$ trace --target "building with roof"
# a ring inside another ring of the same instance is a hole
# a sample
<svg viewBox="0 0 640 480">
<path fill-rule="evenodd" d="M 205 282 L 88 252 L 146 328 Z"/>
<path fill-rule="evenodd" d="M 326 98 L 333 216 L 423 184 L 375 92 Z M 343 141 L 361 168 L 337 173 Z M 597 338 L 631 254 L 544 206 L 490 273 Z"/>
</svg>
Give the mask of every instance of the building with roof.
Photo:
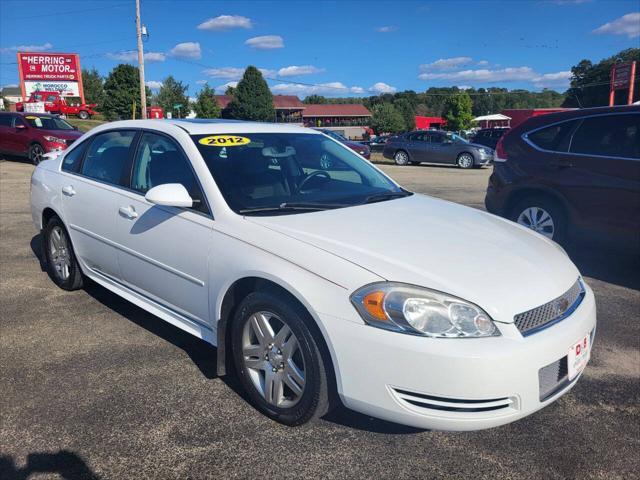
<svg viewBox="0 0 640 480">
<path fill-rule="evenodd" d="M 310 104 L 305 106 L 302 115 L 305 126 L 315 128 L 321 128 L 335 131 L 350 139 L 361 139 L 371 123 L 372 114 L 363 104 Z"/>
<path fill-rule="evenodd" d="M 274 122 L 279 123 L 303 123 L 302 113 L 305 108 L 305 106 L 296 95 L 273 95 L 273 105 L 276 112 Z M 222 111 L 222 118 L 228 118 L 228 106 L 233 97 L 229 95 L 215 95 L 216 100 Z"/>
</svg>

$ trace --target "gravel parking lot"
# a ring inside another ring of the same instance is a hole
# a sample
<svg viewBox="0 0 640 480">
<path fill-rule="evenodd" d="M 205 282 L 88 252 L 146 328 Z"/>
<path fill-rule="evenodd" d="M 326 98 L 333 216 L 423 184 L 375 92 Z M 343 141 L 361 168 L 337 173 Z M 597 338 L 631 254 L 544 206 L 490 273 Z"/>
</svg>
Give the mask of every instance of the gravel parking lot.
<svg viewBox="0 0 640 480">
<path fill-rule="evenodd" d="M 292 429 L 272 422 L 245 403 L 233 379 L 215 377 L 215 349 L 167 324 L 94 284 L 72 294 L 56 288 L 40 267 L 40 240 L 31 223 L 28 200 L 31 166 L 17 160 L 0 161 L 0 313 L 0 393 L 0 479 L 35 478 L 301 478 L 428 478 L 439 477 L 543 479 L 586 478 L 638 478 L 640 451 L 640 260 L 613 252 L 578 250 L 570 252 L 595 292 L 598 303 L 599 327 L 590 365 L 572 392 L 542 411 L 513 424 L 486 431 L 467 433 L 423 432 L 370 418 L 342 408 L 313 425 Z M 383 169 L 409 189 L 483 209 L 484 189 L 491 169 L 466 171 L 444 167 L 400 167 L 384 165 Z"/>
</svg>

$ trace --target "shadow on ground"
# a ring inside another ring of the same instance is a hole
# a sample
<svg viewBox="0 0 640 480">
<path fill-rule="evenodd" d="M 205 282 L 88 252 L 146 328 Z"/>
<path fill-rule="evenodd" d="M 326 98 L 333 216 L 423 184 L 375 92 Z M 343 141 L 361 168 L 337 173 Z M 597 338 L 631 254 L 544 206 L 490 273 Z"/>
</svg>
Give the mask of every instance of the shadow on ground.
<svg viewBox="0 0 640 480">
<path fill-rule="evenodd" d="M 32 453 L 28 454 L 25 467 L 21 468 L 16 467 L 15 461 L 11 456 L 0 455 L 0 478 L 7 480 L 26 480 L 33 476 L 38 477 L 44 473 L 57 474 L 61 478 L 65 480 L 96 480 L 101 477 L 96 475 L 80 456 L 72 452 L 65 450 L 61 450 L 55 453 Z"/>
</svg>

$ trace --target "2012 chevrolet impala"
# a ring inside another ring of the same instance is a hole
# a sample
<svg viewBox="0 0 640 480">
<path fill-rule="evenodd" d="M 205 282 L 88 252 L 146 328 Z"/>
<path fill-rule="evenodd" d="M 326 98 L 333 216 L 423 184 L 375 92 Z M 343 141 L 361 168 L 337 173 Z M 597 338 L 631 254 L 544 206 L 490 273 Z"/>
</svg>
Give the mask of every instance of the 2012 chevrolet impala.
<svg viewBox="0 0 640 480">
<path fill-rule="evenodd" d="M 288 425 L 298 425 L 325 414 L 338 398 L 347 407 L 382 419 L 422 428 L 468 431 L 505 424 L 530 414 L 556 400 L 574 385 L 589 359 L 596 323 L 594 295 L 562 248 L 545 237 L 516 224 L 484 212 L 407 191 L 353 151 L 320 132 L 295 126 L 227 121 L 144 120 L 109 123 L 92 130 L 63 153 L 38 165 L 31 179 L 31 209 L 36 228 L 41 229 L 48 273 L 63 290 L 79 289 L 87 277 L 164 320 L 216 346 L 220 375 L 233 368 L 254 405 L 268 416 Z"/>
</svg>

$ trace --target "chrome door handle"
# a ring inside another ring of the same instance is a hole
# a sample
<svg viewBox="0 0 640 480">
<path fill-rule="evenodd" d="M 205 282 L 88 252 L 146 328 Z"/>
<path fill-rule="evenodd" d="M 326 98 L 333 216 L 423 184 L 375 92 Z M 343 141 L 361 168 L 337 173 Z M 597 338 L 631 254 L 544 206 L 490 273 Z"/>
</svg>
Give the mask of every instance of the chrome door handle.
<svg viewBox="0 0 640 480">
<path fill-rule="evenodd" d="M 134 208 L 131 206 L 127 207 L 120 207 L 119 209 L 119 213 L 123 216 L 129 219 L 134 219 L 138 217 L 138 215 Z"/>
<path fill-rule="evenodd" d="M 74 186 L 69 185 L 62 188 L 62 191 L 64 195 L 69 196 L 74 196 L 76 192 L 75 191 L 73 187 Z"/>
</svg>

